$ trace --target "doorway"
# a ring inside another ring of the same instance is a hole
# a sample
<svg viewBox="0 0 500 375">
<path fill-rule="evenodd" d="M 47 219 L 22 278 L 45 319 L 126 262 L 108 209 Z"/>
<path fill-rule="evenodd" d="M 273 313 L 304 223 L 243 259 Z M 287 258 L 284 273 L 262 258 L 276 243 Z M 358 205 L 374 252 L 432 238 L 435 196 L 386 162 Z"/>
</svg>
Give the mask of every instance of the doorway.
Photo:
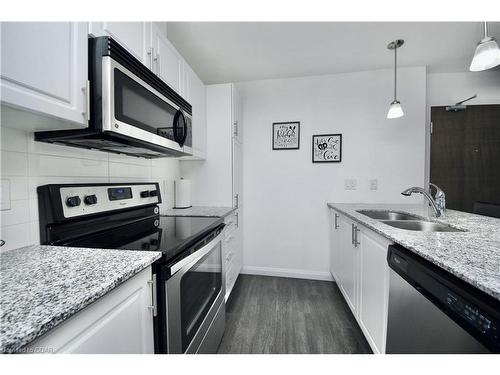
<svg viewBox="0 0 500 375">
<path fill-rule="evenodd" d="M 451 209 L 473 213 L 483 213 L 480 207 L 487 207 L 492 217 L 498 209 L 500 215 L 500 105 L 468 105 L 465 110 L 458 112 L 448 112 L 445 107 L 431 107 L 431 114 L 432 129 L 430 155 L 430 181 L 442 188 L 446 194 L 447 207 Z"/>
</svg>

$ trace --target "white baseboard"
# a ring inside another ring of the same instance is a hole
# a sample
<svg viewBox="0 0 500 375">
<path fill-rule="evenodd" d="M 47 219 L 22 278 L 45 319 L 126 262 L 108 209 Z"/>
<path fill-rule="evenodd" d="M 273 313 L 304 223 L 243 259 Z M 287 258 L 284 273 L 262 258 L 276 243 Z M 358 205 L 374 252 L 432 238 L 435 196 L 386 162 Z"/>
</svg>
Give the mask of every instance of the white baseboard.
<svg viewBox="0 0 500 375">
<path fill-rule="evenodd" d="M 296 269 L 278 268 L 269 267 L 249 266 L 243 266 L 241 272 L 242 274 L 259 275 L 269 276 L 284 277 L 315 280 L 334 281 L 330 273 L 330 272 L 315 271 L 307 270 Z"/>
</svg>

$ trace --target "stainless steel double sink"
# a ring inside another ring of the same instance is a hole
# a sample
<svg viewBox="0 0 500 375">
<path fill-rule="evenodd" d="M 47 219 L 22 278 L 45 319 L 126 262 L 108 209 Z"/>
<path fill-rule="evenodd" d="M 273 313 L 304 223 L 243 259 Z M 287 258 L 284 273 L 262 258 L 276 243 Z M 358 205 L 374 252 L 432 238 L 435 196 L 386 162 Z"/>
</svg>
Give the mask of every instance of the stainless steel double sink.
<svg viewBox="0 0 500 375">
<path fill-rule="evenodd" d="M 426 232 L 465 232 L 463 230 L 441 223 L 425 220 L 418 216 L 410 214 L 394 211 L 372 210 L 358 210 L 357 212 L 374 219 L 378 220 L 387 225 L 397 228 L 406 230 Z"/>
</svg>

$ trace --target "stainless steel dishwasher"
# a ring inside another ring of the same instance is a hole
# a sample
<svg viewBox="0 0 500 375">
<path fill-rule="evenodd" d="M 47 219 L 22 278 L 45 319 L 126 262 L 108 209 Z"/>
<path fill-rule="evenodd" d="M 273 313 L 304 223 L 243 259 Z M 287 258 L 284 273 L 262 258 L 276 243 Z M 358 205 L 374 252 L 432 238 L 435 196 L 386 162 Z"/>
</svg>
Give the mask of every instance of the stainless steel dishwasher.
<svg viewBox="0 0 500 375">
<path fill-rule="evenodd" d="M 387 336 L 386 353 L 500 353 L 500 301 L 479 290 L 399 245 L 390 245 L 388 253 L 388 262 L 390 269 L 390 281 Z"/>
</svg>

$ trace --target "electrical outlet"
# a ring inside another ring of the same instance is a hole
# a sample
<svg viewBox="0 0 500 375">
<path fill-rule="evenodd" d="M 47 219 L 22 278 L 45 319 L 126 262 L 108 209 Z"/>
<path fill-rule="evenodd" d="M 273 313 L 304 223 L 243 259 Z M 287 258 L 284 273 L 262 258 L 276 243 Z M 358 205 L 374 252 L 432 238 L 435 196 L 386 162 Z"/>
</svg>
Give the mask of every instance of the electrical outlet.
<svg viewBox="0 0 500 375">
<path fill-rule="evenodd" d="M 345 179 L 344 182 L 344 189 L 347 190 L 356 190 L 357 186 L 357 180 L 355 179 Z"/>
<path fill-rule="evenodd" d="M 370 190 L 372 190 L 373 191 L 378 190 L 378 180 L 376 179 L 371 179 L 370 182 Z"/>
<path fill-rule="evenodd" d="M 0 210 L 10 210 L 11 206 L 10 185 L 10 180 L 8 179 L 0 179 L 0 194 L 1 192 L 0 201 Z"/>
</svg>

